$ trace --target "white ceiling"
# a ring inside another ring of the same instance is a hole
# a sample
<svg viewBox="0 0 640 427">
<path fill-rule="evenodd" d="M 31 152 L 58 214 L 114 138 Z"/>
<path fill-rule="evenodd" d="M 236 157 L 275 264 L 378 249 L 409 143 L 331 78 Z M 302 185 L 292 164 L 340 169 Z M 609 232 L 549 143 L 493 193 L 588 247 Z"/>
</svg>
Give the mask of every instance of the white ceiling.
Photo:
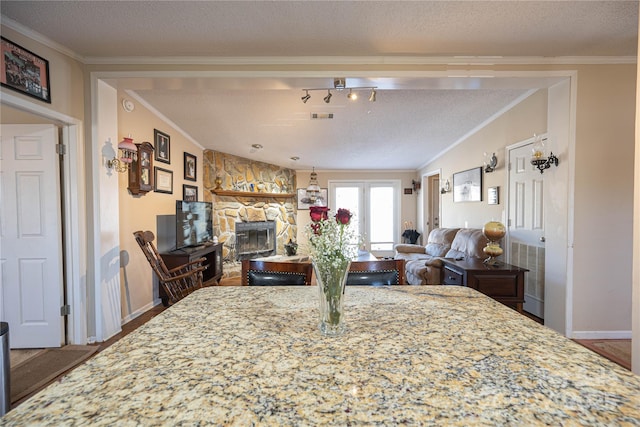
<svg viewBox="0 0 640 427">
<path fill-rule="evenodd" d="M 577 62 L 603 62 L 603 57 L 617 61 L 637 56 L 638 1 L 195 1 L 1 1 L 2 23 L 19 30 L 23 26 L 66 48 L 87 63 L 167 62 L 179 64 L 206 63 L 317 63 L 317 73 L 276 72 L 220 75 L 170 73 L 166 76 L 139 74 L 113 81 L 119 88 L 128 90 L 132 99 L 149 104 L 203 147 L 299 169 L 417 169 L 534 88 L 550 87 L 558 78 L 452 77 L 445 64 L 524 62 L 560 62 L 568 57 Z M 442 73 L 339 73 L 344 64 L 377 63 L 420 63 L 430 62 L 443 64 Z M 362 91 L 357 102 L 346 101 L 345 93 L 334 93 L 330 105 L 322 102 L 326 92 L 311 92 L 312 97 L 305 105 L 300 99 L 303 88 L 333 87 L 333 77 L 347 77 L 347 86 L 378 86 L 377 102 L 367 102 L 369 91 Z M 310 120 L 311 113 L 334 113 L 332 120 Z M 260 143 L 264 148 L 256 151 L 250 145 Z M 293 155 L 301 158 L 296 162 L 289 160 Z"/>
</svg>

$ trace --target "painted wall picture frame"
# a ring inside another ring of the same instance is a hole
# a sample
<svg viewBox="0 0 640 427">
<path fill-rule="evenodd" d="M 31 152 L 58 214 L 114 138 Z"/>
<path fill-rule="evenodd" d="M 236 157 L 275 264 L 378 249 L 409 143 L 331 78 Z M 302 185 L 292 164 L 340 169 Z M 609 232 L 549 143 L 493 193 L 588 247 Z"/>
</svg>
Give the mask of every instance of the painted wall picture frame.
<svg viewBox="0 0 640 427">
<path fill-rule="evenodd" d="M 154 138 L 155 146 L 154 144 L 155 160 L 164 163 L 170 164 L 170 136 L 167 134 L 154 128 Z"/>
<path fill-rule="evenodd" d="M 498 205 L 499 203 L 499 187 L 497 186 L 495 187 L 489 187 L 488 190 L 488 194 L 487 201 L 489 205 Z"/>
<path fill-rule="evenodd" d="M 297 210 L 308 210 L 312 204 L 306 193 L 306 188 L 297 188 Z M 321 188 L 319 197 L 314 206 L 328 206 L 328 190 L 325 188 Z"/>
<path fill-rule="evenodd" d="M 51 96 L 49 66 L 49 61 L 1 36 L 0 45 L 0 83 L 2 86 L 47 103 L 51 103 Z"/>
<path fill-rule="evenodd" d="M 190 185 L 184 184 L 183 185 L 183 195 L 182 199 L 185 201 L 198 201 L 198 188 L 199 187 Z"/>
<path fill-rule="evenodd" d="M 184 179 L 191 181 L 197 181 L 197 157 L 189 153 L 185 152 L 184 155 Z"/>
<path fill-rule="evenodd" d="M 477 202 L 482 201 L 482 167 L 478 167 L 456 173 L 453 176 L 453 196 L 454 202 Z"/>
<path fill-rule="evenodd" d="M 169 170 L 158 167 L 154 167 L 154 191 L 160 193 L 164 193 L 173 194 L 173 171 Z"/>
</svg>

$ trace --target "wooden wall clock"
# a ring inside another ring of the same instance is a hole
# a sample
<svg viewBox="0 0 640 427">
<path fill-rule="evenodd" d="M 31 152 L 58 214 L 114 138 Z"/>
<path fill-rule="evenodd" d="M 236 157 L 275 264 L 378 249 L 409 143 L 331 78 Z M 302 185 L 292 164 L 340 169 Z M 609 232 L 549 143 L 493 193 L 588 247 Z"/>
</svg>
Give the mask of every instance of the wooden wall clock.
<svg viewBox="0 0 640 427">
<path fill-rule="evenodd" d="M 142 143 L 136 143 L 138 150 L 137 160 L 133 161 L 130 166 L 128 176 L 128 188 L 131 193 L 136 195 L 140 194 L 144 195 L 145 194 L 153 189 L 153 155 L 154 147 L 148 142 L 144 142 Z"/>
</svg>

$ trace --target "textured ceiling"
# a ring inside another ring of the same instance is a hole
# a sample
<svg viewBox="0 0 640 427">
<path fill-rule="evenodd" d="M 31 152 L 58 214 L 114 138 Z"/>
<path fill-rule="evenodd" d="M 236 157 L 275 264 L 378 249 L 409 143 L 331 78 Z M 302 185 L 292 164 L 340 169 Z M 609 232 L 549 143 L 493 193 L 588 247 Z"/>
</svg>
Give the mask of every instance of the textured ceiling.
<svg viewBox="0 0 640 427">
<path fill-rule="evenodd" d="M 292 57 L 341 57 L 345 61 L 359 57 L 420 58 L 496 57 L 496 63 L 513 57 L 611 57 L 635 57 L 637 46 L 638 1 L 408 1 L 263 1 L 137 1 L 133 2 L 97 1 L 1 1 L 2 22 L 19 30 L 22 25 L 67 48 L 87 63 L 161 59 L 184 63 L 209 60 L 221 57 L 236 57 L 239 63 L 253 57 L 290 61 Z M 113 84 L 130 91 L 132 98 L 146 102 L 181 128 L 186 134 L 205 147 L 296 168 L 345 169 L 416 169 L 533 88 L 549 87 L 556 79 L 405 78 L 363 75 L 346 75 L 349 86 L 379 86 L 377 103 L 367 102 L 368 93 L 362 92 L 358 103 L 347 103 L 344 94 L 335 94 L 328 105 L 321 100 L 326 93 L 315 92 L 307 105 L 299 101 L 304 87 L 332 87 L 332 77 L 314 78 L 286 75 L 269 78 L 196 78 L 188 77 L 120 79 Z M 310 113 L 335 113 L 332 120 L 310 120 Z M 254 142 L 265 147 L 257 152 L 250 148 Z M 292 155 L 301 157 L 297 164 L 288 160 Z"/>
</svg>

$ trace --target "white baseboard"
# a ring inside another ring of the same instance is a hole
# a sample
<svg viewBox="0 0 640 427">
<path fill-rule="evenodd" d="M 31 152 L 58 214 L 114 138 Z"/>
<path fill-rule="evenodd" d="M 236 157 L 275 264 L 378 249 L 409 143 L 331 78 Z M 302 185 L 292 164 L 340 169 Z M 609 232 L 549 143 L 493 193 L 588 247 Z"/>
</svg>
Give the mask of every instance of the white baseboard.
<svg viewBox="0 0 640 427">
<path fill-rule="evenodd" d="M 138 317 L 157 305 L 155 299 L 154 301 L 146 305 L 134 312 L 125 317 L 121 320 L 121 325 L 123 325 Z M 157 301 L 159 302 L 159 298 Z"/>
<path fill-rule="evenodd" d="M 573 331 L 571 338 L 576 339 L 632 339 L 632 331 Z"/>
</svg>

